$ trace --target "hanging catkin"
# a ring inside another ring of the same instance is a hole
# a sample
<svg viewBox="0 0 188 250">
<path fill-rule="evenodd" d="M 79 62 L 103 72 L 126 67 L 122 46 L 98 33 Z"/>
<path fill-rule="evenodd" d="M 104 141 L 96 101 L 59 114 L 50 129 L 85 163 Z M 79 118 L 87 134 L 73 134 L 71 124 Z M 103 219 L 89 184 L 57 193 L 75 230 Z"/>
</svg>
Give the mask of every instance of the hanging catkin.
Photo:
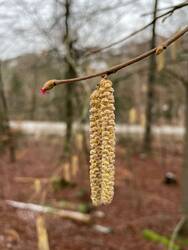
<svg viewBox="0 0 188 250">
<path fill-rule="evenodd" d="M 104 78 L 100 82 L 100 83 L 97 89 L 92 93 L 90 101 L 91 108 L 90 111 L 90 143 L 91 147 L 90 156 L 90 172 L 91 194 L 91 199 L 95 205 L 111 203 L 114 192 L 114 160 L 115 156 L 114 152 L 115 144 L 115 126 L 114 103 L 114 98 L 113 93 L 112 82 Z"/>
<path fill-rule="evenodd" d="M 92 93 L 92 94 L 90 98 L 90 146 L 90 178 L 91 194 L 91 198 L 94 205 L 99 205 L 101 201 L 101 153 L 102 155 L 101 140 L 102 132 L 100 124 L 101 123 L 100 112 L 100 107 L 99 88 Z"/>
<path fill-rule="evenodd" d="M 102 136 L 102 171 L 101 178 L 102 176 L 101 189 L 101 202 L 104 204 L 110 203 L 112 201 L 114 192 L 114 161 L 115 155 L 114 151 L 115 143 L 115 126 L 114 103 L 114 98 L 113 93 L 112 82 L 108 80 L 104 79 L 102 79 L 100 83 L 101 108 Z"/>
</svg>

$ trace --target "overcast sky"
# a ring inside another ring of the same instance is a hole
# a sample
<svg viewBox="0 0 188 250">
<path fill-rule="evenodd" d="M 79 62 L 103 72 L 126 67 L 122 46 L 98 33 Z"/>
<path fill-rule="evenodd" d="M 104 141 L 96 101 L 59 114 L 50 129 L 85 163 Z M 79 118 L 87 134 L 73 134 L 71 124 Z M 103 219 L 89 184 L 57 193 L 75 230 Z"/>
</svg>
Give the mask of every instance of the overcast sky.
<svg viewBox="0 0 188 250">
<path fill-rule="evenodd" d="M 0 35 L 1 39 L 0 48 L 0 58 L 4 59 L 14 57 L 18 55 L 30 52 L 39 52 L 44 49 L 55 47 L 59 47 L 60 41 L 62 34 L 59 30 L 60 26 L 58 25 L 51 29 L 50 28 L 54 21 L 54 15 L 60 16 L 64 13 L 60 11 L 60 5 L 57 10 L 54 5 L 55 0 L 0 0 Z M 120 8 L 114 8 L 114 10 L 98 13 L 97 10 L 109 6 L 115 6 L 118 0 L 105 0 L 101 1 L 95 0 L 75 0 L 72 11 L 74 13 L 71 24 L 73 34 L 77 34 L 79 38 L 78 46 L 83 48 L 88 46 L 99 45 L 104 46 L 121 38 L 138 29 L 149 22 L 151 19 L 151 15 L 146 16 L 142 16 L 143 13 L 147 13 L 152 11 L 153 3 L 155 1 L 147 0 L 120 0 L 122 7 Z M 168 36 L 179 28 L 187 24 L 188 24 L 188 7 L 187 7 L 177 11 L 163 23 L 160 20 L 158 23 L 157 32 L 162 35 Z M 159 0 L 160 4 L 158 8 L 162 8 L 177 4 L 184 2 L 184 0 Z M 137 35 L 134 39 L 140 40 L 149 37 L 149 28 L 148 30 Z M 93 15 L 89 14 L 94 10 L 97 14 Z M 124 6 L 127 2 L 131 3 L 127 6 Z"/>
</svg>

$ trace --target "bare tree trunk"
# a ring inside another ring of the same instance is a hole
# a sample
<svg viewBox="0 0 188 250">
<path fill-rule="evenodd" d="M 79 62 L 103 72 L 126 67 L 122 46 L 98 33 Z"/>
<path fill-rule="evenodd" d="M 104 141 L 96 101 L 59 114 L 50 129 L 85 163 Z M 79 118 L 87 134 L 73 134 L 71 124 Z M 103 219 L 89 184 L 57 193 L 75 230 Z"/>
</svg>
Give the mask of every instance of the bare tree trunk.
<svg viewBox="0 0 188 250">
<path fill-rule="evenodd" d="M 181 204 L 183 216 L 185 219 L 179 231 L 183 236 L 187 236 L 188 234 L 188 83 L 187 79 L 173 71 L 168 69 L 166 72 L 168 74 L 172 77 L 176 79 L 180 82 L 181 82 L 185 90 L 185 107 L 184 120 L 185 126 L 184 124 L 185 132 L 184 137 L 183 160 L 181 178 L 181 192 L 182 202 Z"/>
<path fill-rule="evenodd" d="M 33 67 L 33 75 L 34 85 L 33 87 L 34 91 L 32 93 L 31 101 L 30 116 L 30 120 L 34 120 L 35 118 L 36 111 L 37 97 L 36 91 L 37 87 L 38 75 L 37 69 L 37 65 L 36 65 L 34 66 Z"/>
<path fill-rule="evenodd" d="M 147 96 L 146 113 L 146 121 L 144 139 L 144 149 L 146 152 L 150 152 L 151 151 L 152 143 L 152 135 L 151 131 L 153 120 L 153 113 L 152 115 L 154 104 L 154 86 L 156 79 L 156 59 L 155 55 L 152 55 L 150 58 L 149 65 L 148 84 Z M 150 44 L 150 48 L 152 48 L 156 47 L 156 19 L 158 3 L 158 0 L 155 0 L 154 4 L 153 17 L 152 34 L 152 38 Z"/>
<path fill-rule="evenodd" d="M 70 158 L 69 157 L 71 153 L 71 144 L 72 140 L 73 124 L 73 115 L 74 117 L 73 104 L 72 102 L 74 87 L 72 84 L 67 84 L 66 87 L 66 107 L 66 131 L 64 147 L 64 153 L 66 158 Z M 74 75 L 71 76 L 71 69 L 68 65 L 67 72 L 70 78 L 76 76 Z"/>
<path fill-rule="evenodd" d="M 187 219 L 182 227 L 181 232 L 183 235 L 187 236 L 188 234 L 188 82 L 187 85 L 184 85 L 185 87 L 185 126 L 184 145 L 184 155 L 182 169 L 182 176 L 181 180 L 182 190 L 182 211 L 185 217 L 187 217 Z"/>
<path fill-rule="evenodd" d="M 0 63 L 0 105 L 1 103 L 0 107 L 2 107 L 0 111 L 0 123 L 1 121 L 0 128 L 0 134 L 6 137 L 5 140 L 5 144 L 7 144 L 9 148 L 10 156 L 10 160 L 11 162 L 15 162 L 15 146 L 13 140 L 13 136 L 11 132 L 11 130 L 9 124 L 8 110 L 7 103 L 4 91 L 3 81 L 2 76 L 2 70 L 1 61 Z"/>
<path fill-rule="evenodd" d="M 74 65 L 74 52 L 72 40 L 70 33 L 70 22 L 69 24 L 70 17 L 70 13 L 72 1 L 70 0 L 65 0 L 65 31 L 63 39 L 65 45 L 66 51 L 66 55 L 65 59 L 66 67 L 65 78 L 72 78 L 77 76 L 77 74 Z M 65 157 L 69 159 L 71 154 L 71 145 L 73 126 L 73 115 L 74 117 L 73 103 L 72 99 L 73 99 L 74 88 L 74 84 L 67 84 L 65 88 L 66 88 L 66 133 L 65 138 L 64 151 Z"/>
</svg>

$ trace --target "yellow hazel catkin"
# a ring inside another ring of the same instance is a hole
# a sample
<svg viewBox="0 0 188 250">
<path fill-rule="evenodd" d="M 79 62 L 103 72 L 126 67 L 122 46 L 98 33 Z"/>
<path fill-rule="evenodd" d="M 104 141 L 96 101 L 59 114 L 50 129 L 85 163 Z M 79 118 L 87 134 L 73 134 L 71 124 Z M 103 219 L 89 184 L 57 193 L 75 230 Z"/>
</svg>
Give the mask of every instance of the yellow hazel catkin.
<svg viewBox="0 0 188 250">
<path fill-rule="evenodd" d="M 92 94 L 90 98 L 90 144 L 91 148 L 90 155 L 90 174 L 91 196 L 92 201 L 94 205 L 107 204 L 111 202 L 113 198 L 114 190 L 114 178 L 115 140 L 115 126 L 114 103 L 114 98 L 113 93 L 112 82 L 103 78 L 100 82 L 98 87 Z"/>
<path fill-rule="evenodd" d="M 114 104 L 114 98 L 113 93 L 112 82 L 108 80 L 104 79 L 102 79 L 100 83 L 101 108 L 101 115 L 102 137 L 102 168 L 101 166 L 102 171 L 101 175 L 102 179 L 101 186 L 101 203 L 106 204 L 111 203 L 114 193 L 114 170 L 115 148 L 115 127 Z"/>
<path fill-rule="evenodd" d="M 102 151 L 101 146 L 101 132 L 102 132 L 100 128 L 100 115 L 98 111 L 99 109 L 100 111 L 100 105 L 99 92 L 97 88 L 92 94 L 90 98 L 90 107 L 91 105 L 90 112 L 90 177 L 91 195 L 92 203 L 97 206 L 101 203 L 101 155 Z"/>
</svg>

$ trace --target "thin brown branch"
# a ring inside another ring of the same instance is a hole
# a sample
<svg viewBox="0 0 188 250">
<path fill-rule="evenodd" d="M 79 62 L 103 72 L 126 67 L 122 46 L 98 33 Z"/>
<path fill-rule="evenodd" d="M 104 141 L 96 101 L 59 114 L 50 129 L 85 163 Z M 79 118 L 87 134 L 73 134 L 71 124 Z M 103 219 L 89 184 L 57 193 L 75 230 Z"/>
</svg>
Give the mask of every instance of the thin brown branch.
<svg viewBox="0 0 188 250">
<path fill-rule="evenodd" d="M 108 49 L 117 45 L 124 42 L 137 34 L 146 29 L 151 25 L 153 24 L 153 21 L 150 22 L 144 26 L 137 30 L 133 32 L 119 40 L 116 41 L 106 46 L 96 49 L 94 49 L 90 51 L 85 53 L 82 58 L 91 56 L 98 53 Z"/>
<path fill-rule="evenodd" d="M 168 17 L 169 17 L 177 10 L 187 6 L 188 5 L 188 1 L 187 3 L 181 4 L 178 5 L 173 8 L 167 12 L 166 13 L 166 14 L 162 21 L 164 22 Z"/>
<path fill-rule="evenodd" d="M 164 42 L 158 46 L 134 58 L 128 61 L 114 66 L 104 71 L 99 72 L 94 74 L 84 76 L 75 78 L 60 80 L 50 80 L 44 84 L 43 88 L 41 90 L 42 93 L 44 93 L 48 90 L 52 89 L 54 86 L 62 84 L 72 83 L 89 79 L 94 78 L 100 76 L 106 75 L 110 75 L 126 67 L 144 59 L 145 58 L 149 57 L 150 55 L 154 54 L 158 55 L 159 54 L 171 44 L 181 37 L 187 32 L 188 32 L 188 26 L 186 26 L 186 27 L 177 33 L 175 34 L 169 39 Z"/>
<path fill-rule="evenodd" d="M 169 12 L 173 12 L 178 9 L 183 8 L 188 5 L 188 1 L 184 1 L 186 2 L 183 2 L 179 4 L 175 5 L 162 8 L 158 9 L 157 8 L 157 12 L 166 10 L 170 10 L 169 11 L 165 13 L 169 14 Z M 150 12 L 142 14 L 142 16 L 145 16 L 153 14 L 153 12 Z"/>
<path fill-rule="evenodd" d="M 88 57 L 91 56 L 100 52 L 108 49 L 119 44 L 124 42 L 134 36 L 151 26 L 154 22 L 163 17 L 165 18 L 167 16 L 172 15 L 175 10 L 182 8 L 188 5 L 188 2 L 186 2 L 181 4 L 173 6 L 170 10 L 162 14 L 161 14 L 155 18 L 147 24 L 142 27 L 139 29 L 133 32 L 119 40 L 116 41 L 101 48 L 96 49 L 85 53 L 86 54 L 82 56 L 84 57 Z"/>
</svg>

